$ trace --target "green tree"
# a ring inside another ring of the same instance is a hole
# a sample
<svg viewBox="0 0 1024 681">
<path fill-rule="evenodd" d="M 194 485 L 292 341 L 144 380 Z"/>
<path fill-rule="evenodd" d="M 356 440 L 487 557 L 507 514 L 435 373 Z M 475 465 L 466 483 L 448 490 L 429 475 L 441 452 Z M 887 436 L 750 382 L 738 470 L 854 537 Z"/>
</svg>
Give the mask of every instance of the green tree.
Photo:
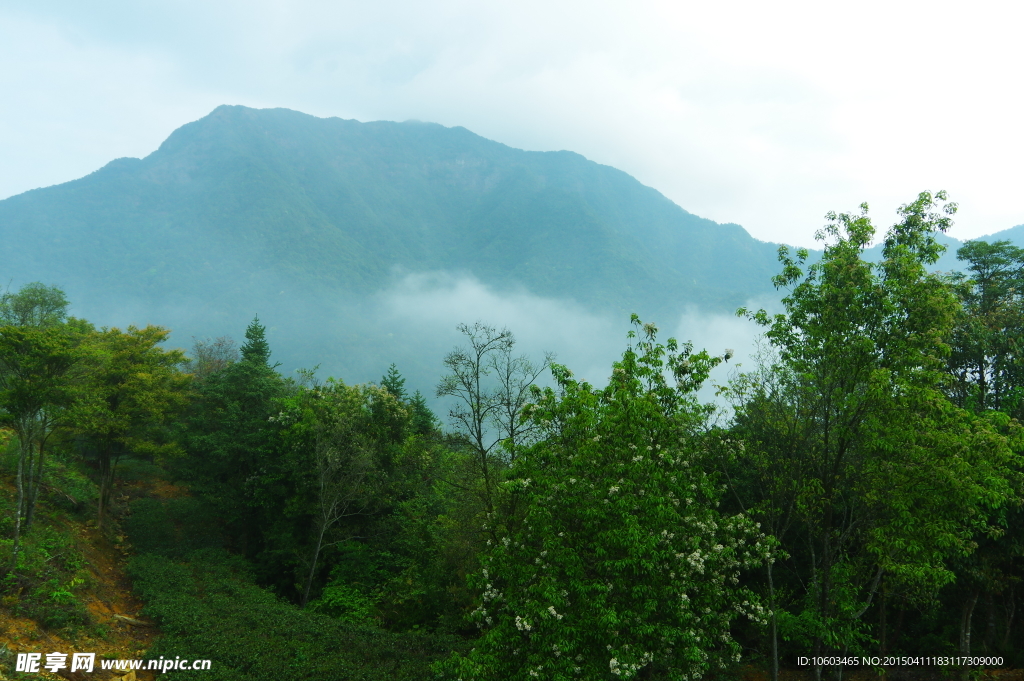
<svg viewBox="0 0 1024 681">
<path fill-rule="evenodd" d="M 427 404 L 425 397 L 417 389 L 409 400 L 409 405 L 412 412 L 412 416 L 411 426 L 414 433 L 420 435 L 427 435 L 436 431 L 438 427 L 438 422 L 436 416 Z"/>
<path fill-rule="evenodd" d="M 742 615 L 763 624 L 766 614 L 755 596 L 739 585 L 742 570 L 757 566 L 770 556 L 771 543 L 746 516 L 725 516 L 716 511 L 721 489 L 704 465 L 705 429 L 709 408 L 698 403 L 694 393 L 720 359 L 669 340 L 665 347 L 656 342 L 656 327 L 633 318 L 643 336 L 614 366 L 608 387 L 600 390 L 574 379 L 566 367 L 552 366 L 559 389 L 539 391 L 529 419 L 544 434 L 538 443 L 521 451 L 504 486 L 522 499 L 523 517 L 497 533 L 497 540 L 489 543 L 474 581 L 482 596 L 473 618 L 483 631 L 470 655 L 456 655 L 441 668 L 449 679 L 551 679 L 632 677 L 694 679 L 738 659 L 740 650 L 730 635 L 730 622 Z M 676 378 L 674 387 L 665 378 L 666 371 Z"/>
<path fill-rule="evenodd" d="M 407 398 L 404 386 L 406 382 L 398 370 L 396 365 L 392 362 L 387 372 L 381 379 L 380 386 L 389 392 L 399 401 L 403 401 Z"/>
<path fill-rule="evenodd" d="M 67 319 L 67 310 L 69 303 L 62 289 L 36 282 L 25 285 L 15 294 L 8 292 L 0 296 L 0 326 L 11 326 L 41 328 L 47 328 L 64 323 Z"/>
<path fill-rule="evenodd" d="M 734 401 L 735 409 L 731 437 L 712 449 L 717 454 L 734 503 L 739 511 L 751 514 L 761 522 L 763 529 L 784 547 L 789 546 L 793 531 L 798 527 L 798 492 L 802 480 L 806 480 L 807 448 L 800 446 L 805 428 L 793 406 L 797 393 L 793 373 L 778 363 L 778 357 L 763 347 L 754 372 L 737 375 L 729 384 L 726 393 Z M 780 656 L 779 645 L 779 591 L 776 584 L 776 559 L 765 563 L 765 572 L 769 613 L 770 672 L 772 681 L 778 681 Z M 778 551 L 778 558 L 786 559 L 786 551 Z"/>
<path fill-rule="evenodd" d="M 373 426 L 381 411 L 391 411 L 397 419 L 407 419 L 407 413 L 391 392 L 374 386 L 348 386 L 333 379 L 300 392 L 285 401 L 279 414 L 271 419 L 287 429 L 283 436 L 289 451 L 290 475 L 298 484 L 295 493 L 304 499 L 291 502 L 309 508 L 313 528 L 310 555 L 299 604 L 305 606 L 309 600 L 323 550 L 353 538 L 342 526 L 345 520 L 366 515 L 379 503 L 385 481 L 381 467 L 382 454 L 390 443 L 379 440 L 382 432 Z"/>
<path fill-rule="evenodd" d="M 952 405 L 943 394 L 948 343 L 959 304 L 946 282 L 925 270 L 942 252 L 934 234 L 947 228 L 956 207 L 942 194 L 925 193 L 899 210 L 903 219 L 886 234 L 882 261 L 875 266 L 861 257 L 875 232 L 864 205 L 860 215 L 832 214 L 819 237 L 830 241 L 820 262 L 802 270 L 806 250 L 791 258 L 786 248 L 779 249 L 784 272 L 775 278 L 776 286 L 791 288 L 783 301 L 786 313 L 770 316 L 763 310 L 749 316 L 766 328 L 766 337 L 777 350 L 786 387 L 778 392 L 756 386 L 737 416 L 743 434 L 751 441 L 740 467 L 762 477 L 770 466 L 779 466 L 794 483 L 767 486 L 773 514 L 792 507 L 801 525 L 806 587 L 802 612 L 787 617 L 790 635 L 806 635 L 815 655 L 855 650 L 869 639 L 863 620 L 883 578 L 908 589 L 931 593 L 954 578 L 949 562 L 972 551 L 974 530 L 985 522 L 986 512 L 1013 499 L 1015 455 L 992 424 Z M 785 403 L 766 410 L 763 402 L 782 399 Z"/>
<path fill-rule="evenodd" d="M 1024 250 L 1013 246 L 1007 241 L 988 242 L 972 240 L 960 248 L 956 255 L 967 265 L 967 274 L 959 273 L 953 277 L 962 305 L 952 339 L 949 367 L 954 379 L 949 393 L 959 406 L 979 411 L 998 409 L 1017 417 L 1024 416 L 1024 316 Z"/>
<path fill-rule="evenodd" d="M 70 338 L 81 334 L 91 328 L 87 323 L 67 317 L 68 302 L 63 291 L 59 288 L 38 283 L 25 284 L 16 294 L 8 292 L 0 296 L 0 326 L 6 325 L 27 329 L 52 330 L 62 326 L 64 334 Z M 66 400 L 63 406 L 53 404 L 38 413 L 36 422 L 29 427 L 25 424 L 24 432 L 31 433 L 32 440 L 31 445 L 36 451 L 26 460 L 24 520 L 25 529 L 31 526 L 38 496 L 45 469 L 45 453 L 47 442 L 56 430 L 67 423 L 67 406 L 70 402 Z M 70 375 L 64 377 L 69 383 L 74 382 Z"/>
<path fill-rule="evenodd" d="M 67 380 L 68 374 L 80 359 L 74 338 L 62 327 L 40 328 L 5 326 L 0 329 L 0 419 L 14 430 L 20 443 L 16 475 L 17 499 L 15 509 L 12 567 L 17 565 L 23 519 L 30 518 L 31 505 L 42 474 L 43 445 L 56 420 L 60 418 L 73 403 L 74 397 Z"/>
<path fill-rule="evenodd" d="M 141 329 L 130 326 L 123 331 L 117 328 L 103 329 L 96 334 L 91 343 L 93 366 L 82 399 L 77 407 L 77 429 L 94 444 L 99 472 L 99 501 L 97 523 L 102 529 L 110 502 L 118 461 L 126 454 L 160 457 L 175 454 L 177 447 L 171 436 L 170 426 L 174 418 L 185 407 L 189 376 L 180 370 L 185 363 L 185 355 L 179 350 L 166 350 L 158 346 L 168 338 L 169 331 L 152 325 Z"/>
<path fill-rule="evenodd" d="M 288 393 L 288 384 L 269 362 L 271 352 L 265 337 L 265 328 L 256 317 L 247 328 L 240 361 L 231 363 L 197 383 L 179 436 L 187 455 L 178 465 L 179 475 L 190 483 L 194 491 L 214 505 L 222 516 L 231 536 L 237 543 L 235 548 L 250 558 L 260 551 L 261 524 L 266 524 L 267 496 L 278 497 L 268 487 L 275 483 L 268 474 L 273 469 L 276 446 L 269 430 L 269 418 L 279 412 L 278 400 Z"/>
<path fill-rule="evenodd" d="M 954 403 L 1000 422 L 998 411 L 1019 420 L 1024 414 L 1024 251 L 1006 242 L 970 241 L 960 248 L 956 255 L 967 265 L 967 272 L 953 275 L 952 280 L 962 304 L 951 341 L 952 350 L 948 363 L 953 379 L 948 392 Z M 993 528 L 977 532 L 974 540 L 980 548 L 971 555 L 957 561 L 957 584 L 947 589 L 947 597 L 959 603 L 960 634 L 958 650 L 963 656 L 971 655 L 974 612 L 979 602 L 987 611 L 987 621 L 981 645 L 986 654 L 1011 655 L 1013 650 L 1009 646 L 1012 616 L 1005 619 L 1001 638 L 996 636 L 996 598 L 1006 603 L 1013 612 L 1014 586 L 1021 578 L 1018 562 L 1024 553 L 1024 544 L 1018 530 L 1020 510 L 1002 510 L 993 516 Z M 1009 421 L 1003 429 L 1011 438 L 1015 431 L 1016 421 Z"/>
</svg>

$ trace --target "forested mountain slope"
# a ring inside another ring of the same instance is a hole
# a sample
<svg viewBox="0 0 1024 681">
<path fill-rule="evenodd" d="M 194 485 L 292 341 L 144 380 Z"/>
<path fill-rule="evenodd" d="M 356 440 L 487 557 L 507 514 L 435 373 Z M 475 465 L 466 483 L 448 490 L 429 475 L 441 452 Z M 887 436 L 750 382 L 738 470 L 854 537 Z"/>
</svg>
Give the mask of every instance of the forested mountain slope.
<svg viewBox="0 0 1024 681">
<path fill-rule="evenodd" d="M 569 152 L 526 152 L 484 139 L 464 129 L 414 122 L 400 123 L 321 119 L 292 111 L 222 106 L 205 118 L 179 128 L 145 160 L 122 158 L 79 180 L 26 193 L 0 202 L 0 246 L 9 278 L 57 280 L 75 297 L 142 298 L 162 302 L 197 294 L 234 301 L 284 286 L 293 290 L 370 292 L 386 284 L 396 271 L 465 271 L 493 286 L 523 285 L 535 294 L 573 298 L 590 306 L 621 311 L 674 309 L 686 303 L 718 309 L 733 309 L 753 294 L 769 291 L 776 246 L 753 239 L 739 225 L 722 225 L 696 217 L 624 173 Z"/>
</svg>

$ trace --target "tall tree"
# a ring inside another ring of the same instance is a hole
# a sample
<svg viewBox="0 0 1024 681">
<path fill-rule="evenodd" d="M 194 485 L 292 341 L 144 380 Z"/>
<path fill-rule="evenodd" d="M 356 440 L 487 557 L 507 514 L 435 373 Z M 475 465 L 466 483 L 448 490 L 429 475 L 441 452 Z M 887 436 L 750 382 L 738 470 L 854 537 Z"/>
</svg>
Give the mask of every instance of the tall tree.
<svg viewBox="0 0 1024 681">
<path fill-rule="evenodd" d="M 959 273 L 953 277 L 962 305 L 951 343 L 952 350 L 948 365 L 954 378 L 950 393 L 958 405 L 978 411 L 993 409 L 1005 411 L 1018 418 L 1024 415 L 1024 249 L 1013 246 L 1007 241 L 988 242 L 972 240 L 960 248 L 956 255 L 967 265 L 967 274 Z"/>
<path fill-rule="evenodd" d="M 117 328 L 103 329 L 95 335 L 92 344 L 94 366 L 87 391 L 77 409 L 78 428 L 94 445 L 98 463 L 100 488 L 97 521 L 102 529 L 110 503 L 117 463 L 122 456 L 129 453 L 151 456 L 171 454 L 177 450 L 169 430 L 172 419 L 185 405 L 189 376 L 180 370 L 186 360 L 181 350 L 165 350 L 159 346 L 168 338 L 169 331 L 160 327 L 148 326 L 142 329 L 130 326 L 123 331 Z"/>
<path fill-rule="evenodd" d="M 382 412 L 389 412 L 398 420 L 408 420 L 408 413 L 392 393 L 376 386 L 350 386 L 330 378 L 326 383 L 313 385 L 282 401 L 281 411 L 270 419 L 284 429 L 280 435 L 284 445 L 284 460 L 295 497 L 286 503 L 292 516 L 300 509 L 305 509 L 312 520 L 312 536 L 300 600 L 302 607 L 309 601 L 323 552 L 352 538 L 355 533 L 344 523 L 368 514 L 381 503 L 382 492 L 387 481 L 383 463 L 387 457 L 389 429 L 377 428 Z"/>
<path fill-rule="evenodd" d="M 464 438 L 474 453 L 482 486 L 482 498 L 488 513 L 494 513 L 496 487 L 501 466 L 513 463 L 515 455 L 536 429 L 536 424 L 521 417 L 530 399 L 530 390 L 536 379 L 551 365 L 552 355 L 547 355 L 539 365 L 533 363 L 525 356 L 514 356 L 515 337 L 508 329 L 499 330 L 477 321 L 473 326 L 461 324 L 457 327 L 468 339 L 469 347 L 456 348 L 443 359 L 448 372 L 439 382 L 436 393 L 438 397 L 454 397 L 455 401 L 449 412 L 450 421 L 458 434 Z"/>
<path fill-rule="evenodd" d="M 265 484 L 264 476 L 273 453 L 273 444 L 268 434 L 268 419 L 279 411 L 277 401 L 286 394 L 286 382 L 269 362 L 271 351 L 265 336 L 265 328 L 256 317 L 245 330 L 245 342 L 240 349 L 241 359 L 208 376 L 197 384 L 181 433 L 181 440 L 188 456 L 181 464 L 180 475 L 191 482 L 192 488 L 216 506 L 238 542 L 237 549 L 250 556 L 259 550 L 257 544 Z"/>
<path fill-rule="evenodd" d="M 12 567 L 17 565 L 23 521 L 29 514 L 29 500 L 33 498 L 32 489 L 37 484 L 42 468 L 34 475 L 34 453 L 37 445 L 40 465 L 46 433 L 57 413 L 70 407 L 73 400 L 66 377 L 80 359 L 73 338 L 60 327 L 42 329 L 38 328 L 5 326 L 0 329 L 0 418 L 13 429 L 19 439 L 19 453 L 16 476 L 17 498 L 15 509 Z"/>
<path fill-rule="evenodd" d="M 1012 499 L 1015 456 L 1002 436 L 987 422 L 953 406 L 943 397 L 944 369 L 958 302 L 946 282 L 925 270 L 942 252 L 934 235 L 948 227 L 956 207 L 942 194 L 923 193 L 899 210 L 902 218 L 885 236 L 882 262 L 872 265 L 861 256 L 875 233 L 864 204 L 860 215 L 832 214 L 819 237 L 829 241 L 822 260 L 803 271 L 804 250 L 793 259 L 785 248 L 779 250 L 784 269 L 774 283 L 791 291 L 783 300 L 786 312 L 771 316 L 762 310 L 749 316 L 766 328 L 766 336 L 777 350 L 789 385 L 785 391 L 755 390 L 754 402 L 784 398 L 779 412 L 793 414 L 774 423 L 750 423 L 769 411 L 740 408 L 754 447 L 744 460 L 755 473 L 773 459 L 793 475 L 795 484 L 773 488 L 775 508 L 795 507 L 806 547 L 805 604 L 799 620 L 816 655 L 853 650 L 868 637 L 862 621 L 883 579 L 931 592 L 954 578 L 948 561 L 971 552 L 974 526 L 986 511 Z"/>
<path fill-rule="evenodd" d="M 404 401 L 407 397 L 404 386 L 406 381 L 398 370 L 396 365 L 392 362 L 387 372 L 382 378 L 380 382 L 380 386 L 389 392 L 399 401 Z"/>
<path fill-rule="evenodd" d="M 958 258 L 966 263 L 967 273 L 955 273 L 951 278 L 962 304 L 951 342 L 952 350 L 948 363 L 953 379 L 947 391 L 956 404 L 1000 422 L 998 411 L 1019 421 L 1024 415 L 1024 250 L 1005 242 L 970 241 L 957 251 Z M 986 653 L 1010 654 L 1009 637 L 1013 622 L 1015 592 L 1013 585 L 1021 579 L 1019 561 L 1024 552 L 1024 539 L 1018 529 L 1020 513 L 1018 509 L 999 513 L 994 520 L 1000 526 L 989 532 L 979 531 L 974 538 L 979 550 L 957 562 L 958 583 L 948 590 L 949 595 L 960 602 L 959 652 L 966 657 L 972 653 L 972 632 L 975 608 L 980 603 L 987 612 L 987 624 L 982 646 Z M 996 640 L 996 599 L 1006 604 L 1008 615 L 1002 624 L 1003 634 Z M 1014 433 L 1016 422 L 1006 419 L 1006 431 Z"/>
<path fill-rule="evenodd" d="M 432 433 L 438 428 L 438 424 L 436 416 L 427 404 L 426 399 L 418 389 L 412 396 L 409 401 L 409 405 L 411 410 L 411 426 L 414 433 L 420 435 L 426 435 Z"/>
<path fill-rule="evenodd" d="M 25 329 L 52 330 L 62 327 L 60 334 L 68 338 L 79 337 L 91 328 L 89 324 L 80 320 L 69 319 L 67 315 L 68 302 L 64 293 L 60 288 L 35 282 L 25 285 L 16 293 L 7 292 L 0 297 L 0 326 L 8 325 Z M 35 508 L 45 469 L 45 453 L 47 442 L 53 433 L 67 422 L 67 406 L 70 402 L 61 406 L 52 403 L 49 408 L 39 411 L 34 424 L 23 429 L 25 433 L 31 433 L 33 451 L 25 462 L 24 481 L 25 488 L 24 521 L 26 530 L 32 524 Z"/>
<path fill-rule="evenodd" d="M 489 542 L 474 582 L 482 594 L 472 617 L 483 632 L 468 656 L 455 655 L 442 668 L 448 678 L 506 680 L 597 678 L 697 678 L 738 660 L 740 649 L 730 634 L 730 622 L 743 615 L 763 625 L 765 613 L 757 599 L 738 583 L 742 572 L 768 559 L 772 542 L 744 515 L 725 516 L 716 509 L 721 490 L 703 462 L 708 411 L 693 394 L 721 360 L 670 339 L 665 347 L 656 342 L 656 328 L 634 318 L 642 337 L 615 365 L 608 386 L 601 390 L 574 379 L 566 367 L 552 366 L 559 389 L 539 391 L 529 416 L 544 437 L 521 452 L 505 485 L 522 500 L 523 518 L 498 531 L 497 541 Z M 666 372 L 676 379 L 670 386 Z"/>
</svg>

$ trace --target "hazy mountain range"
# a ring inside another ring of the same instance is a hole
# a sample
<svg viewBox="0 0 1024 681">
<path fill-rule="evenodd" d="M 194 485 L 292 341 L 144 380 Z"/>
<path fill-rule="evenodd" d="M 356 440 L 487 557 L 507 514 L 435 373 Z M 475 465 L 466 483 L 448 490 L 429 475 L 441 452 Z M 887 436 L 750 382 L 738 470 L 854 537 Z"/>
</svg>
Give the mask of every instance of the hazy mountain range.
<svg viewBox="0 0 1024 681">
<path fill-rule="evenodd" d="M 480 299 L 464 308 L 498 325 L 514 324 L 532 308 L 591 336 L 612 318 L 618 347 L 631 311 L 672 326 L 682 314 L 727 314 L 749 301 L 777 296 L 769 280 L 778 271 L 777 244 L 756 241 L 739 225 L 718 223 L 692 215 L 627 174 L 570 152 L 526 152 L 478 136 L 467 130 L 417 122 L 397 123 L 323 119 L 288 110 L 221 106 L 206 117 L 175 130 L 159 149 L 143 159 L 120 158 L 84 178 L 0 200 L 0 277 L 15 288 L 31 280 L 61 285 L 73 300 L 76 313 L 100 324 L 157 323 L 174 328 L 176 343 L 188 346 L 190 336 L 240 335 L 245 323 L 257 312 L 268 325 L 279 356 L 292 365 L 316 365 L 359 381 L 377 377 L 390 361 L 406 362 L 409 373 L 428 372 L 455 336 L 434 337 L 429 329 L 440 323 L 450 329 L 458 297 Z M 992 236 L 1024 242 L 1024 225 Z M 955 239 L 939 269 L 955 268 Z"/>
</svg>

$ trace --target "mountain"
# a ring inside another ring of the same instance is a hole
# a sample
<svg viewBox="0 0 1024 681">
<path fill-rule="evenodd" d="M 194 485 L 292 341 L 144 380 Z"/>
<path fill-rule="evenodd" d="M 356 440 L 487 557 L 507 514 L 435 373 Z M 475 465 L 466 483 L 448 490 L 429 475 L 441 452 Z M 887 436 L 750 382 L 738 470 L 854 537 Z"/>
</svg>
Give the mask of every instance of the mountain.
<svg viewBox="0 0 1024 681">
<path fill-rule="evenodd" d="M 387 284 L 397 271 L 464 271 L 498 287 L 523 285 L 536 294 L 569 297 L 598 308 L 661 310 L 687 304 L 717 308 L 734 308 L 755 292 L 769 292 L 776 246 L 755 240 L 736 224 L 721 225 L 692 215 L 626 174 L 569 152 L 525 152 L 488 140 L 463 129 L 415 122 L 399 123 L 322 119 L 292 111 L 221 106 L 207 117 L 178 129 L 146 159 L 118 159 L 81 180 L 29 192 L 0 202 L 0 250 L 12 277 L 59 279 L 69 288 L 115 300 L 133 297 L 162 302 L 199 293 L 229 301 L 244 292 L 286 285 L 291 290 L 371 292 Z"/>
<path fill-rule="evenodd" d="M 570 152 L 527 152 L 482 138 L 465 129 L 415 122 L 371 122 L 319 118 L 288 110 L 221 106 L 204 118 L 179 128 L 145 159 L 121 158 L 78 180 L 0 200 L 0 276 L 17 286 L 35 280 L 62 286 L 75 303 L 75 312 L 100 324 L 157 323 L 172 327 L 177 344 L 188 345 L 188 336 L 236 335 L 257 312 L 271 327 L 271 339 L 288 363 L 310 365 L 323 360 L 331 370 L 388 363 L 401 323 L 374 318 L 373 306 L 408 275 L 439 272 L 471 277 L 496 291 L 564 301 L 582 314 L 611 315 L 625 324 L 630 313 L 671 322 L 686 308 L 728 313 L 753 298 L 777 295 L 769 280 L 778 270 L 777 245 L 756 240 L 737 224 L 719 224 L 693 215 L 625 173 Z M 423 339 L 408 331 L 405 341 L 423 352 Z"/>
</svg>

